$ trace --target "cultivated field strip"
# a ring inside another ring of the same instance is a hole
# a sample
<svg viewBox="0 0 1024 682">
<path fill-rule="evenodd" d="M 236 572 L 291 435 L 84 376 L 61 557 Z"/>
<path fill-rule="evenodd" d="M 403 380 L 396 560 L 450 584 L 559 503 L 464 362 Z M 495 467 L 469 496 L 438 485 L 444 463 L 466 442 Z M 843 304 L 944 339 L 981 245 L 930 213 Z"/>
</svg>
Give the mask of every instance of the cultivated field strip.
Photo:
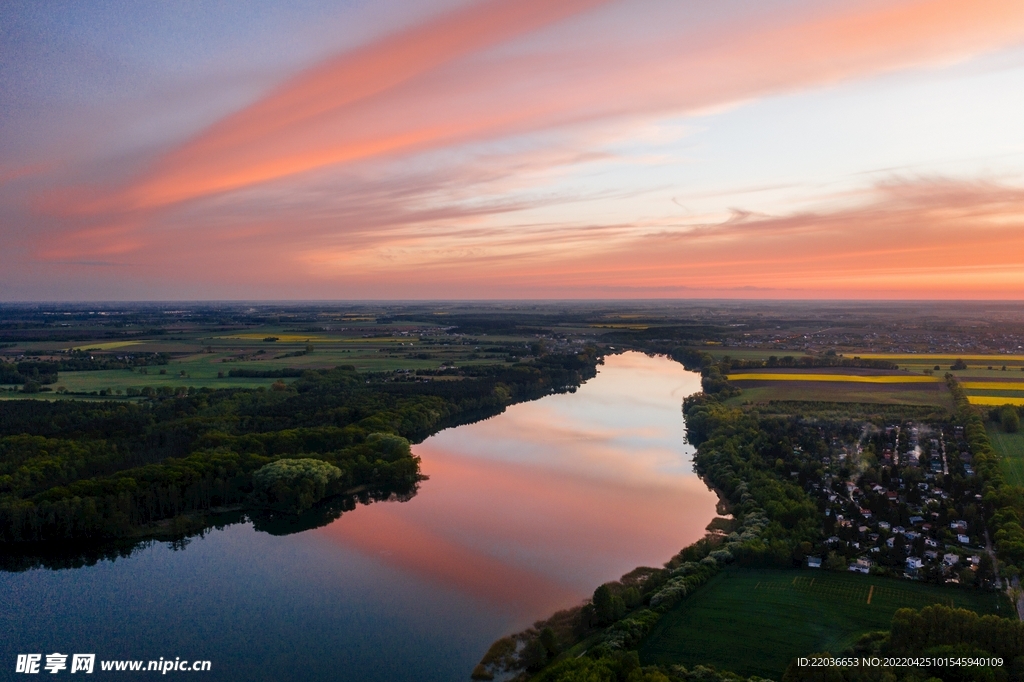
<svg viewBox="0 0 1024 682">
<path fill-rule="evenodd" d="M 855 356 L 865 360 L 873 359 L 879 360 L 933 362 L 931 361 L 953 361 L 960 359 L 965 361 L 986 362 L 1006 362 L 1010 361 L 1019 362 L 1024 361 L 1024 354 L 968 354 L 964 355 L 947 353 L 931 354 L 919 354 L 897 353 L 893 354 L 881 353 L 859 353 Z"/>
<path fill-rule="evenodd" d="M 1014 405 L 1024 405 L 1024 397 L 1014 396 L 968 395 L 968 399 L 971 404 L 977 405 L 998 406 L 1007 404 Z"/>
<path fill-rule="evenodd" d="M 732 381 L 780 381 L 813 382 L 865 383 L 878 384 L 939 383 L 942 379 L 934 376 L 912 375 L 864 375 L 842 374 L 804 373 L 738 373 L 728 375 L 727 378 Z"/>
<path fill-rule="evenodd" d="M 798 577 L 790 581 L 759 581 L 754 587 L 754 591 L 787 592 L 810 594 L 834 602 L 873 604 L 883 608 L 917 608 L 938 602 L 933 595 L 924 595 L 896 588 L 871 584 L 853 585 L 847 583 L 830 580 L 828 576 L 820 577 Z M 951 606 L 955 606 L 955 599 L 951 595 L 945 602 Z"/>
</svg>

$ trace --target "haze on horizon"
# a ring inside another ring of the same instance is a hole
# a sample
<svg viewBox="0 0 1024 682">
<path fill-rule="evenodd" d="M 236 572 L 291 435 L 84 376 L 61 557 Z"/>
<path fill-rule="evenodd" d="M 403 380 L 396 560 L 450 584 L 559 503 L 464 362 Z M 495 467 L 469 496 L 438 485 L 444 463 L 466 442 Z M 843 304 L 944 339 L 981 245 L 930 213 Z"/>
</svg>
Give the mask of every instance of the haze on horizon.
<svg viewBox="0 0 1024 682">
<path fill-rule="evenodd" d="M 358 2 L 231 0 L 216 3 L 10 0 L 0 10 L 0 301 L 190 299 L 743 298 L 1024 299 L 1024 4 L 1018 0 L 558 0 L 457 0 Z"/>
</svg>

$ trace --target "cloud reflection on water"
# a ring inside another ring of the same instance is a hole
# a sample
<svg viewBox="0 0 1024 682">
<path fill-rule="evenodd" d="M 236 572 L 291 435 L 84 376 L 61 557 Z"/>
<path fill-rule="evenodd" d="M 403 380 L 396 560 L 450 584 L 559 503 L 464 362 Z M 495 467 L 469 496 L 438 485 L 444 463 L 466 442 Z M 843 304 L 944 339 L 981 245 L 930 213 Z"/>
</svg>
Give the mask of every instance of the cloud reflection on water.
<svg viewBox="0 0 1024 682">
<path fill-rule="evenodd" d="M 691 447 L 684 444 L 681 398 L 699 389 L 699 377 L 668 360 L 631 353 L 607 358 L 598 376 L 572 394 L 550 396 L 535 402 L 511 406 L 505 413 L 489 420 L 441 432 L 415 448 L 430 479 L 409 503 L 363 506 L 316 533 L 419 576 L 484 600 L 537 616 L 581 600 L 599 583 L 615 578 L 638 565 L 660 565 L 682 547 L 701 537 L 715 510 L 716 497 L 692 471 Z"/>
</svg>

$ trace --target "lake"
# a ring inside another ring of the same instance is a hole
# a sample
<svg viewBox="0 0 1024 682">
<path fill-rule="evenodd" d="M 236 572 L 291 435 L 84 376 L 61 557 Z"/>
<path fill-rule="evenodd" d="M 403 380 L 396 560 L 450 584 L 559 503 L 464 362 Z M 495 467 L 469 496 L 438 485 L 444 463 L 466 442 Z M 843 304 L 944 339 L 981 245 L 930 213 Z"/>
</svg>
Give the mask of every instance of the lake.
<svg viewBox="0 0 1024 682">
<path fill-rule="evenodd" d="M 358 506 L 327 526 L 283 537 L 255 531 L 248 522 L 214 530 L 180 548 L 157 542 L 125 558 L 76 569 L 0 573 L 0 657 L 11 672 L 17 653 L 95 653 L 98 660 L 176 658 L 213 661 L 205 680 L 464 681 L 492 641 L 588 597 L 595 587 L 641 565 L 659 565 L 700 537 L 715 514 L 716 497 L 694 473 L 681 412 L 682 398 L 699 390 L 700 377 L 668 359 L 628 353 L 607 357 L 597 376 L 573 392 L 515 405 L 491 419 L 442 431 L 414 447 L 427 477 L 412 500 Z"/>
</svg>

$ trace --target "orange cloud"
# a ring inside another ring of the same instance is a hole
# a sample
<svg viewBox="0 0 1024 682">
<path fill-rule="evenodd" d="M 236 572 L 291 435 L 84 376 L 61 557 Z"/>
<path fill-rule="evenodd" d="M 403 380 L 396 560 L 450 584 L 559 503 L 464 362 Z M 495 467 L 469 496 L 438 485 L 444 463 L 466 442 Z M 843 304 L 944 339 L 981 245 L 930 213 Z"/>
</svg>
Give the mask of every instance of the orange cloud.
<svg viewBox="0 0 1024 682">
<path fill-rule="evenodd" d="M 942 180 L 890 182 L 871 191 L 854 207 L 779 217 L 743 217 L 723 224 L 656 229 L 637 239 L 622 238 L 611 253 L 597 254 L 546 272 L 554 281 L 572 287 L 589 280 L 598 288 L 680 295 L 688 290 L 751 295 L 798 297 L 1020 298 L 1024 297 L 1024 189 L 985 183 L 965 183 Z"/>
<path fill-rule="evenodd" d="M 679 296 L 897 298 L 1024 298 L 1024 189 L 995 183 L 923 179 L 893 181 L 842 199 L 843 205 L 776 217 L 741 213 L 721 223 L 689 223 L 670 216 L 638 224 L 522 223 L 503 206 L 452 207 L 420 212 L 406 210 L 387 190 L 362 204 L 355 196 L 342 199 L 351 209 L 351 229 L 337 230 L 338 216 L 310 216 L 307 204 L 261 217 L 228 209 L 217 229 L 191 224 L 188 217 L 147 232 L 145 243 L 131 256 L 145 263 L 151 276 L 169 281 L 190 280 L 229 283 L 254 297 L 450 298 L 469 297 L 675 297 Z M 91 257 L 106 257 L 139 238 L 138 232 L 88 233 L 96 243 L 70 242 L 50 253 L 57 260 L 72 261 L 92 246 Z"/>
</svg>

